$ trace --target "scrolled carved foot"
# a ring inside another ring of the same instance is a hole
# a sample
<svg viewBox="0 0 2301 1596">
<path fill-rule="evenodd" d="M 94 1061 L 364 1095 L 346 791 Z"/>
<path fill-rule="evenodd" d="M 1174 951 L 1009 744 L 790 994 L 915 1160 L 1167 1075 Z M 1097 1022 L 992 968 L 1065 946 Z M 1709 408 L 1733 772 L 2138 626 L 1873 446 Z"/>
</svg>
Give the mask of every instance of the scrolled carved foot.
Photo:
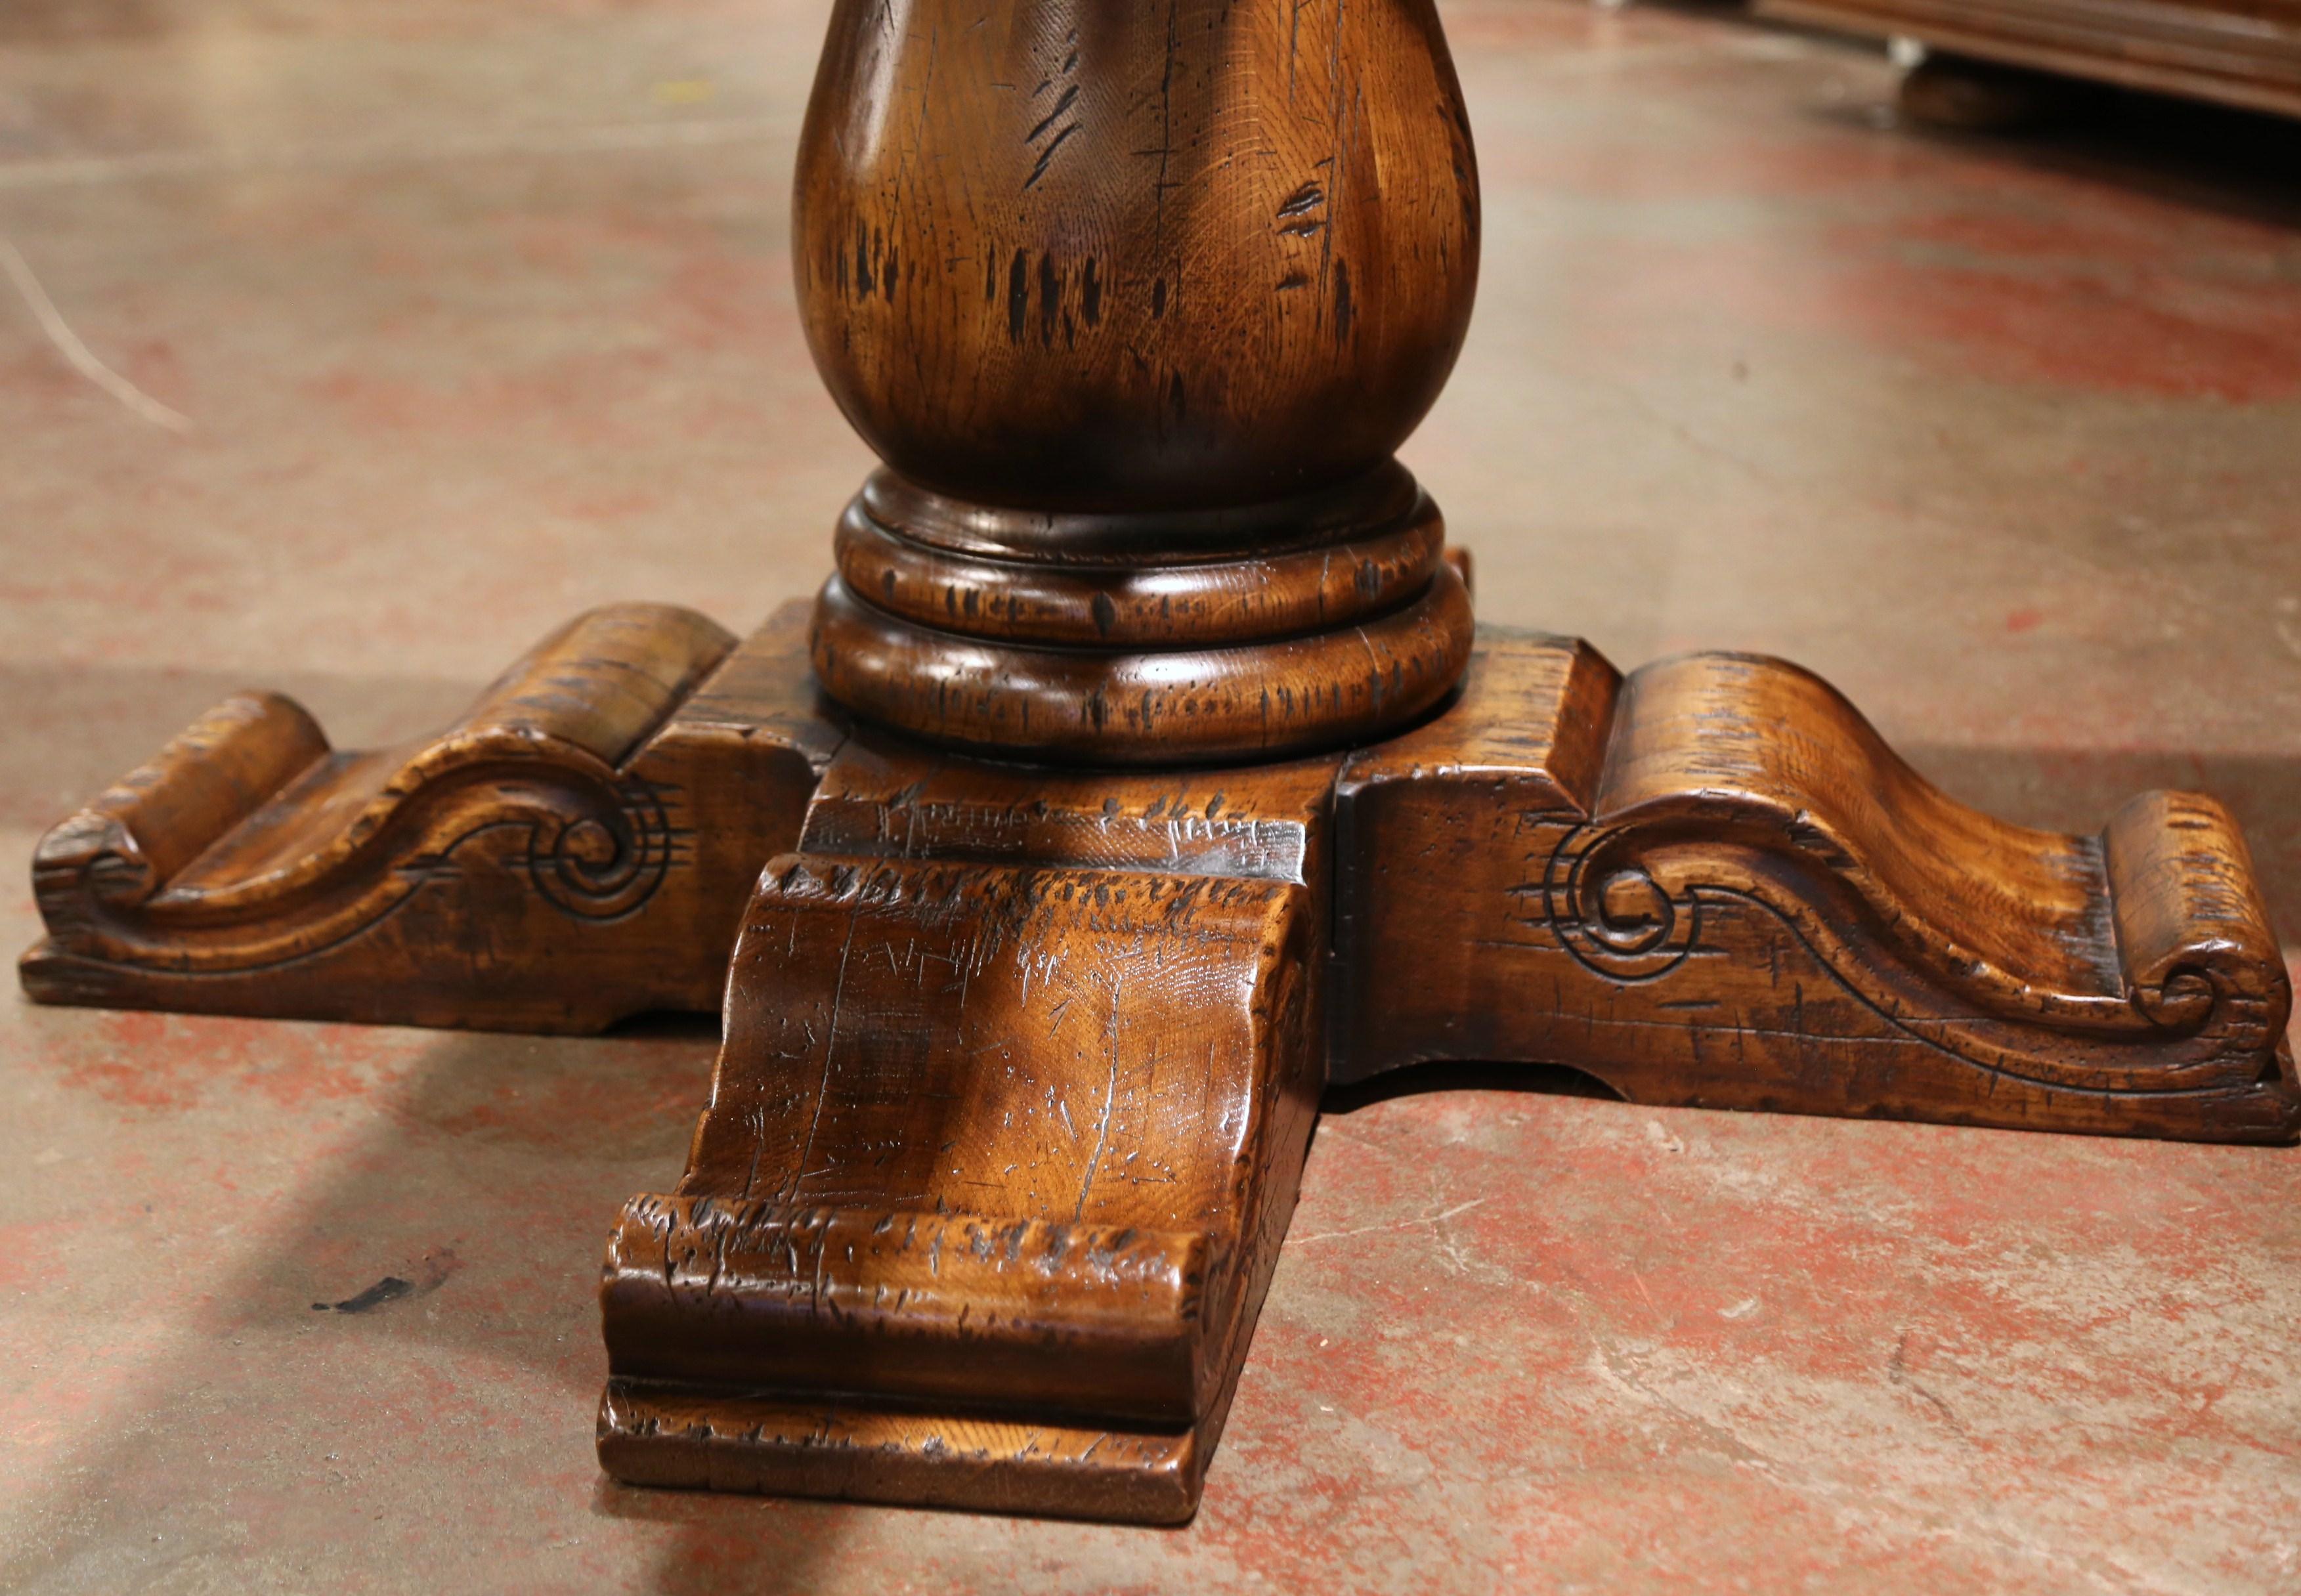
<svg viewBox="0 0 2301 1596">
<path fill-rule="evenodd" d="M 1956 803 L 1919 778 L 1827 683 L 1784 662 L 1716 653 L 1664 661 L 1622 678 L 1584 645 L 1489 634 L 1460 704 L 1431 726 L 1352 757 L 1341 778 L 1340 958 L 1360 971 L 1412 970 L 1412 978 L 1361 982 L 1342 1032 L 1335 1078 L 1346 1081 L 1424 1058 L 1523 1059 L 1572 1064 L 1641 1101 L 2222 1141 L 2288 1141 L 2301 1131 L 2301 1101 L 2286 1040 L 2289 982 L 2237 826 L 2212 798 L 2163 791 L 2136 797 L 2096 836 L 2062 836 L 2005 824 Z"/>
<path fill-rule="evenodd" d="M 24 990 L 38 1001 L 485 1028 L 590 1031 L 651 1007 L 715 1008 L 735 921 L 758 864 L 796 836 L 800 811 L 841 731 L 816 710 L 803 664 L 804 613 L 787 612 L 743 645 L 703 616 L 665 606 L 623 605 L 581 615 L 528 653 L 445 732 L 393 749 L 339 753 L 304 709 L 275 693 L 236 694 L 43 840 L 34 858 L 35 893 L 49 934 L 21 961 Z"/>
<path fill-rule="evenodd" d="M 1293 1201 L 1323 1065 L 1318 1003 L 1325 964 L 1324 816 L 1335 759 L 1190 776 L 1080 776 L 982 765 L 899 748 L 883 756 L 858 740 L 831 767 L 798 853 L 772 862 L 749 907 L 729 979 L 726 1040 L 687 1173 L 674 1193 L 633 1198 L 611 1240 L 601 1303 L 611 1372 L 598 1432 L 602 1466 L 621 1480 L 1170 1523 L 1192 1513 Z"/>
</svg>

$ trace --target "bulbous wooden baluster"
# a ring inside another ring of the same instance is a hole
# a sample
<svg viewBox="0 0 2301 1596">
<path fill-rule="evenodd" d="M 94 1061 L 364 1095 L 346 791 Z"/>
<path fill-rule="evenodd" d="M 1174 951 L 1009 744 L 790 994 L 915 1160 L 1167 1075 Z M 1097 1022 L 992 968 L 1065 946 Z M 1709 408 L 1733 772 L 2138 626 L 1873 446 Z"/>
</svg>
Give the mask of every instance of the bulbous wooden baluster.
<svg viewBox="0 0 2301 1596">
<path fill-rule="evenodd" d="M 1452 688 L 1468 656 L 1468 595 L 1442 559 L 1438 514 L 1391 455 L 1435 400 L 1462 343 L 1478 260 L 1477 177 L 1458 88 L 1430 0 L 1381 0 L 1338 8 L 1188 0 L 1148 6 L 1053 0 L 988 7 L 970 0 L 839 3 L 800 146 L 794 251 L 807 330 L 819 367 L 845 414 L 888 464 L 844 518 L 836 578 L 819 601 L 814 660 L 825 688 L 852 706 L 924 737 L 1100 762 L 1256 756 L 1371 737 L 1420 714 Z"/>
</svg>

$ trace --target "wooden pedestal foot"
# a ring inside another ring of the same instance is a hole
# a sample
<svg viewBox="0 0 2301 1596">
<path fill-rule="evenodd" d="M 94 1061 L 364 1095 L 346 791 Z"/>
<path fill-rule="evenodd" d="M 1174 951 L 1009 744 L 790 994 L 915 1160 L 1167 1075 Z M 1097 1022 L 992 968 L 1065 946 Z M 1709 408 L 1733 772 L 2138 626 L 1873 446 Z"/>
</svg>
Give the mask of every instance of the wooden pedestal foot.
<svg viewBox="0 0 2301 1596">
<path fill-rule="evenodd" d="M 2210 800 L 2163 793 L 2134 799 L 2097 839 L 2027 832 L 1962 808 L 1922 783 L 1827 685 L 1782 663 L 1715 654 L 1665 662 L 1623 679 L 1583 644 L 1485 632 L 1456 702 L 1422 727 L 1348 756 L 1179 773 L 1083 773 L 982 764 L 869 733 L 831 762 L 795 852 L 771 862 L 747 913 L 729 977 L 724 1047 L 687 1173 L 674 1192 L 634 1198 L 612 1236 L 601 1299 L 612 1373 L 598 1421 L 602 1465 L 623 1481 L 1165 1522 L 1192 1512 L 1293 1199 L 1318 1086 L 1425 1059 L 1545 1061 L 1582 1067 L 1636 1100 L 2233 1141 L 2290 1141 L 2301 1113 L 2284 1034 L 2287 982 L 2234 827 Z"/>
<path fill-rule="evenodd" d="M 535 648 L 441 734 L 391 749 L 338 753 L 300 706 L 272 693 L 235 695 L 44 839 L 34 857 L 35 893 L 48 934 L 20 964 L 24 990 L 38 1001 L 490 1029 L 589 1032 L 649 1008 L 715 1008 L 734 926 L 762 862 L 793 840 L 816 775 L 842 735 L 836 712 L 820 711 L 805 665 L 806 609 L 792 606 L 743 643 L 691 611 L 631 604 L 583 614 Z"/>
<path fill-rule="evenodd" d="M 833 763 L 799 852 L 772 862 L 747 913 L 729 979 L 724 1049 L 687 1173 L 675 1192 L 633 1199 L 611 1240 L 601 1300 L 612 1371 L 598 1427 L 602 1465 L 623 1480 L 1167 1523 L 1191 1514 L 1294 1198 L 1325 1064 L 1318 999 L 1326 949 L 1324 838 L 1334 760 L 1187 777 L 1057 777 L 857 744 Z"/>
<path fill-rule="evenodd" d="M 2301 1129 L 2301 1099 L 2287 1041 L 2289 984 L 2240 833 L 2222 806 L 2200 795 L 2154 792 L 2131 799 L 2096 836 L 2066 837 L 2011 826 L 1958 805 L 1916 776 L 1828 684 L 1782 662 L 1730 655 L 1686 656 L 1620 677 L 1586 645 L 1487 633 L 1459 704 L 1438 722 L 1351 757 L 1339 782 L 1339 907 L 1336 1082 L 1425 1059 L 1537 1060 L 1577 1065 L 1633 1100 L 2226 1141 L 2290 1141 Z"/>
</svg>

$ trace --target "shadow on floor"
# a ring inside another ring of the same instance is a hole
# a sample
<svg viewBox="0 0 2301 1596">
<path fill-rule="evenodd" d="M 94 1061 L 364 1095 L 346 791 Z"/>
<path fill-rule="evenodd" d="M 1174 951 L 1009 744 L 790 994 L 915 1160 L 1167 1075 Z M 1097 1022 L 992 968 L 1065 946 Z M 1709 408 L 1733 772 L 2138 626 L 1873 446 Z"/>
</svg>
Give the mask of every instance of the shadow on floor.
<svg viewBox="0 0 2301 1596">
<path fill-rule="evenodd" d="M 1328 1089 L 1321 1097 L 1321 1115 L 1344 1116 L 1395 1099 L 1459 1090 L 1507 1091 L 1620 1101 L 1624 1099 L 1602 1081 L 1583 1071 L 1565 1065 L 1452 1061 L 1436 1061 L 1390 1069 L 1365 1080 Z"/>
<path fill-rule="evenodd" d="M 1912 137 L 1947 140 L 2036 169 L 2132 190 L 2168 203 L 2273 226 L 2301 226 L 2301 121 L 2190 100 L 2088 84 L 2075 98 L 2068 113 L 2023 133 L 1986 137 L 1953 135 L 1914 127 L 1904 130 Z"/>
<path fill-rule="evenodd" d="M 1946 145 L 2013 164 L 2129 190 L 2168 203 L 2255 222 L 2288 227 L 2301 224 L 2301 121 L 2196 100 L 2068 79 L 2067 105 L 2049 118 L 2017 132 L 1979 134 L 1949 132 L 1897 119 L 1891 127 L 1895 136 Z M 1746 26 L 1832 44 L 1863 55 L 1882 55 L 1884 42 L 1743 13 L 1738 17 Z M 1729 13 L 1725 7 L 1695 0 L 1642 0 L 1658 10 L 1714 20 Z M 1811 112 L 1826 121 L 1871 124 L 1875 107 L 1852 101 Z"/>
<path fill-rule="evenodd" d="M 116 1430 L 47 1489 L 27 1519 L 47 1526 L 44 1545 L 0 1569 L 0 1590 L 103 1588 L 130 1567 L 152 1576 L 138 1546 L 165 1539 L 175 1557 L 238 1563 L 251 1513 L 269 1526 L 258 1544 L 297 1561 L 297 1578 L 329 1586 L 392 1539 L 390 1525 L 453 1499 L 464 1561 L 434 1567 L 443 1589 L 481 1582 L 481 1566 L 519 1567 L 554 1589 L 585 1568 L 581 1525 L 587 1515 L 661 1526 L 638 1541 L 652 1590 L 797 1592 L 812 1588 L 840 1549 L 838 1508 L 825 1504 L 621 1489 L 596 1473 L 590 1425 L 605 1371 L 595 1294 L 607 1231 L 625 1198 L 676 1182 L 715 1053 L 715 1024 L 707 1016 L 655 1016 L 600 1040 L 442 1033 L 356 1108 L 361 1132 L 328 1153 L 325 1175 L 222 1244 L 241 1264 L 221 1279 L 199 1279 L 167 1328 L 174 1348 L 150 1365 Z M 224 1138 L 334 1140 L 324 1114 L 266 1115 L 260 1092 L 188 1109 Z M 172 1021 L 181 1046 L 270 1051 L 228 1020 Z M 317 1040 L 351 1042 L 394 1033 L 329 1026 Z M 121 1144 L 132 1147 L 134 1110 L 121 1109 Z"/>
</svg>

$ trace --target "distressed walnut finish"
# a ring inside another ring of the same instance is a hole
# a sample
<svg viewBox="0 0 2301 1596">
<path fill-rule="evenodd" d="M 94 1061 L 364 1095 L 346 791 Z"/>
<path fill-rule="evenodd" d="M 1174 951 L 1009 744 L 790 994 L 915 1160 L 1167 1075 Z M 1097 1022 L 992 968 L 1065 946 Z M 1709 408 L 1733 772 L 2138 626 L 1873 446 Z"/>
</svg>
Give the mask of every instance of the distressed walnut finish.
<svg viewBox="0 0 2301 1596">
<path fill-rule="evenodd" d="M 1362 740 L 1425 714 L 1460 679 L 1472 633 L 1468 595 L 1440 564 L 1438 514 L 1390 455 L 1434 401 L 1460 348 L 1479 251 L 1476 170 L 1452 65 L 1428 4 L 1242 5 L 1214 0 L 1140 6 L 920 0 L 906 8 L 837 4 L 799 155 L 795 258 L 807 337 L 834 398 L 890 467 L 849 507 L 819 613 L 813 664 L 828 692 L 874 718 L 929 740 L 1048 759 L 1154 765 L 1275 756 Z"/>
<path fill-rule="evenodd" d="M 303 708 L 274 693 L 236 694 L 43 840 L 34 857 L 34 890 L 49 933 L 21 963 L 26 992 L 41 1001 L 493 1029 L 590 1032 L 647 1010 L 715 1008 L 734 929 L 759 863 L 793 840 L 816 777 L 843 736 L 841 717 L 824 712 L 804 672 L 806 612 L 792 606 L 741 644 L 710 620 L 671 606 L 623 604 L 578 617 L 518 662 L 450 729 L 399 748 L 339 753 Z"/>
<path fill-rule="evenodd" d="M 1068 776 L 942 759 L 857 739 L 827 771 L 796 853 L 771 863 L 748 913 L 729 981 L 726 1042 L 686 1175 L 675 1193 L 633 1199 L 616 1230 L 601 1291 L 613 1378 L 601 1416 L 601 1459 L 620 1478 L 1160 1521 L 1190 1515 L 1293 1202 L 1325 1066 L 1321 1042 L 1334 758 L 1191 775 Z"/>
<path fill-rule="evenodd" d="M 2096 837 L 2059 836 L 2007 825 L 1954 803 L 1913 773 L 1828 684 L 1783 662 L 1734 655 L 1683 656 L 1622 676 L 1584 644 L 1532 636 L 1487 634 L 1460 705 L 1432 725 L 1351 756 L 1338 781 L 1340 966 L 1331 1079 L 1343 1082 L 1423 1059 L 1569 1061 L 1633 1100 L 2207 1140 L 2289 1141 L 2301 1125 L 2287 1032 L 2290 993 L 2242 840 L 2226 811 L 2208 798 L 2158 792 L 2131 799 Z M 1410 966 L 1412 981 L 1371 978 Z"/>
<path fill-rule="evenodd" d="M 1168 774 L 1033 772 L 858 736 L 831 764 L 793 854 L 771 863 L 747 916 L 728 988 L 726 1040 L 687 1174 L 674 1191 L 632 1199 L 612 1238 L 601 1297 L 612 1373 L 600 1418 L 602 1461 L 622 1480 L 1166 1522 L 1192 1512 L 1293 1201 L 1317 1087 L 1430 1059 L 1572 1062 L 1633 1100 L 2222 1141 L 2288 1142 L 2301 1128 L 2283 970 L 2236 830 L 2211 799 L 2159 792 L 2134 799 L 2095 838 L 2028 832 L 1955 805 L 1910 772 L 1828 687 L 1789 664 L 1737 656 L 1688 656 L 1622 677 L 1584 644 L 1486 631 L 1457 703 L 1418 730 L 1339 757 Z"/>
<path fill-rule="evenodd" d="M 837 3 L 800 144 L 794 211 L 798 288 L 811 349 L 840 408 L 901 479 L 976 505 L 1127 514 L 1263 504 L 1346 481 L 1384 463 L 1435 400 L 1467 330 L 1479 245 L 1475 167 L 1459 88 L 1433 7 L 1418 0 L 1341 5 L 1170 0 L 1150 4 L 915 0 L 903 6 Z M 1169 537 L 1129 544 L 1135 556 L 1179 553 Z"/>
<path fill-rule="evenodd" d="M 849 414 L 891 464 L 849 506 L 816 617 L 813 663 L 832 698 L 953 752 L 858 736 L 832 764 L 794 853 L 770 865 L 736 950 L 719 1071 L 684 1179 L 626 1207 L 601 1291 L 612 1375 L 600 1415 L 601 1459 L 621 1479 L 1166 1522 L 1192 1512 L 1294 1192 L 1315 1087 L 1431 1058 L 1573 1062 L 1635 1099 L 2230 1140 L 2290 1140 L 2301 1109 L 2284 1043 L 2286 980 L 2235 830 L 2209 800 L 2152 794 L 2088 840 L 2003 826 L 1920 781 L 1823 683 L 1778 662 L 1698 656 L 1623 677 L 1580 644 L 1496 634 L 1468 648 L 1467 589 L 1441 554 L 1437 513 L 1396 465 L 1333 457 L 1361 414 L 1324 399 L 1334 436 L 1303 434 L 1295 405 L 1304 318 L 1269 277 L 1293 269 L 1265 209 L 1305 146 L 1324 161 L 1350 135 L 1335 121 L 1300 146 L 1300 58 L 1275 47 L 1301 8 L 1141 7 L 1071 29 L 1091 8 L 1013 6 L 959 37 L 857 4 L 839 9 L 800 164 L 799 269 L 818 357 Z M 1381 243 L 1393 264 L 1464 262 L 1476 229 L 1467 158 L 1450 154 L 1451 88 L 1385 150 L 1405 237 Z M 1184 209 L 1125 162 L 1175 155 L 1164 92 L 1203 81 L 1229 114 L 1182 122 L 1208 183 Z M 1166 412 L 1145 347 L 1179 364 L 1174 391 L 1247 394 L 1207 458 Z M 1212 224 L 1223 238 L 1219 302 L 1178 301 L 1167 232 Z M 1344 347 L 1376 405 L 1425 397 L 1373 342 Z M 1362 263 L 1367 221 L 1336 206 L 1322 245 Z M 1103 765 L 1099 775 L 984 764 L 959 748 Z M 1354 13 L 1395 39 L 1434 39 L 1401 4 Z M 1364 59 L 1373 100 L 1422 65 Z M 1266 448 L 1316 472 L 1311 489 L 1260 464 Z M 1436 271 L 1427 291 L 1466 305 L 1468 280 Z M 1341 740 L 1342 756 L 1266 762 Z"/>
<path fill-rule="evenodd" d="M 1826 684 L 1779 661 L 1699 654 L 1622 674 L 1580 642 L 1472 628 L 1466 567 L 1429 496 L 1390 456 L 1443 381 L 1466 325 L 1478 238 L 1475 178 L 1458 96 L 1428 0 L 1147 6 L 839 0 L 801 152 L 796 257 L 811 343 L 839 401 L 887 460 L 838 524 L 829 584 L 743 643 L 688 611 L 627 605 L 582 616 L 523 659 L 453 728 L 401 749 L 340 754 L 284 698 L 236 697 L 46 839 L 35 866 L 49 938 L 24 959 L 26 990 L 42 999 L 515 1028 L 590 1029 L 649 1007 L 724 1005 L 723 1050 L 683 1177 L 628 1203 L 611 1234 L 600 1295 L 610 1373 L 598 1422 L 602 1466 L 622 1481 L 1168 1522 L 1194 1510 L 1292 1208 L 1321 1088 L 1441 1058 L 1577 1065 L 1631 1100 L 2226 1141 L 2289 1142 L 2301 1132 L 2286 974 L 2236 827 L 2210 798 L 2146 793 L 2084 838 L 2004 825 L 1934 790 Z"/>
</svg>

